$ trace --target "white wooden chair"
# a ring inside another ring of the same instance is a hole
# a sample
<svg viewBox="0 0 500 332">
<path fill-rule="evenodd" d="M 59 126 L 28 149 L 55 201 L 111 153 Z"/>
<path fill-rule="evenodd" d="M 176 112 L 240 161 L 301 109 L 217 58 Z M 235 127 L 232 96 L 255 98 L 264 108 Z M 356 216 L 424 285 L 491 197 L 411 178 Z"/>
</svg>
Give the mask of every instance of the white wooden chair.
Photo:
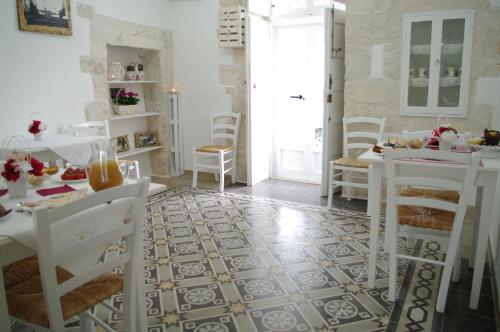
<svg viewBox="0 0 500 332">
<path fill-rule="evenodd" d="M 108 120 L 104 120 L 102 121 L 89 121 L 77 124 L 70 125 L 63 128 L 63 133 L 68 134 L 79 136 L 104 136 L 111 139 L 110 129 Z M 122 168 L 124 175 L 127 179 L 132 178 L 138 180 L 142 176 L 140 175 L 139 162 L 136 160 L 119 160 L 120 167 Z"/>
<path fill-rule="evenodd" d="M 211 145 L 196 147 L 193 150 L 193 178 L 192 187 L 197 187 L 198 171 L 201 170 L 214 173 L 216 178 L 219 177 L 219 191 L 224 192 L 224 174 L 231 171 L 231 178 L 233 185 L 236 181 L 236 166 L 237 144 L 240 121 L 240 114 L 236 113 L 221 113 L 211 113 Z"/>
<path fill-rule="evenodd" d="M 388 242 L 390 271 L 389 282 L 389 300 L 394 301 L 396 297 L 397 263 L 398 258 L 410 259 L 444 266 L 438 296 L 436 309 L 439 313 L 444 311 L 445 304 L 453 267 L 455 266 L 453 276 L 454 282 L 460 278 L 460 239 L 465 215 L 479 165 L 480 159 L 478 154 L 469 155 L 444 151 L 423 150 L 392 151 L 385 150 L 387 186 L 387 209 L 386 238 Z M 444 262 L 402 254 L 398 254 L 397 240 L 399 236 L 428 240 L 435 240 L 447 245 L 446 258 Z M 449 168 L 463 169 L 463 172 L 453 172 L 449 172 Z"/>
<path fill-rule="evenodd" d="M 141 274 L 139 257 L 142 253 L 142 221 L 149 184 L 149 178 L 143 178 L 134 184 L 126 185 L 95 193 L 51 211 L 45 206 L 34 208 L 33 219 L 38 257 L 34 256 L 7 266 L 4 272 L 9 313 L 13 319 L 34 328 L 46 331 L 65 331 L 64 322 L 79 314 L 81 330 L 93 332 L 96 323 L 108 331 L 113 330 L 90 312 L 91 308 L 100 303 L 114 312 L 122 315 L 124 331 L 135 331 L 137 295 L 134 286 L 137 282 L 137 276 Z M 122 240 L 125 247 L 114 256 L 100 263 L 99 261 L 107 245 Z M 123 313 L 103 301 L 123 289 Z M 123 265 L 123 278 L 111 271 Z"/>
<path fill-rule="evenodd" d="M 78 136 L 104 136 L 110 138 L 110 134 L 109 123 L 106 119 L 102 121 L 89 121 L 77 124 L 70 125 L 63 128 L 63 134 L 70 134 Z"/>
<path fill-rule="evenodd" d="M 334 161 L 330 161 L 329 178 L 328 207 L 332 206 L 334 191 L 340 187 L 346 187 L 346 196 L 349 201 L 352 197 L 352 192 L 351 188 L 356 188 L 369 189 L 368 183 L 364 182 L 353 182 L 354 179 L 364 179 L 369 174 L 369 164 L 359 160 L 352 154 L 357 150 L 364 149 L 370 149 L 376 143 L 381 141 L 385 126 L 385 119 L 372 118 L 368 117 L 355 117 L 351 118 L 343 117 L 343 157 Z M 366 127 L 361 130 L 349 131 L 349 127 L 353 125 L 360 127 Z"/>
</svg>

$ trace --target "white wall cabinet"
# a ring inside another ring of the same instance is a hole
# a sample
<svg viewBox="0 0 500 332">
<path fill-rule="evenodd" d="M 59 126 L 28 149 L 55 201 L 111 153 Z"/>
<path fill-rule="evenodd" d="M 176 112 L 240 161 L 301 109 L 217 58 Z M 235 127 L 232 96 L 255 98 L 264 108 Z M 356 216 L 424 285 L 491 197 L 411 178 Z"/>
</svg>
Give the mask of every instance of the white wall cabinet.
<svg viewBox="0 0 500 332">
<path fill-rule="evenodd" d="M 473 11 L 469 10 L 457 11 L 410 14 L 404 16 L 402 53 L 401 60 L 401 115 L 432 116 L 444 115 L 458 117 L 466 117 L 468 101 L 469 78 L 471 57 L 473 21 Z"/>
</svg>

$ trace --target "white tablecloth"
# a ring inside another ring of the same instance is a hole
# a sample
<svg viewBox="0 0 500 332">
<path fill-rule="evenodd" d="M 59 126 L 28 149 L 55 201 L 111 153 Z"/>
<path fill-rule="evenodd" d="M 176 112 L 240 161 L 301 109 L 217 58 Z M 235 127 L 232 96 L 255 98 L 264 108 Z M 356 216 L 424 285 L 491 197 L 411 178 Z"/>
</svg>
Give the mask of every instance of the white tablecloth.
<svg viewBox="0 0 500 332">
<path fill-rule="evenodd" d="M 24 135 L 20 136 L 22 143 L 18 141 L 13 141 L 8 147 L 4 146 L 1 147 L 2 155 L 4 155 L 14 148 L 17 149 L 36 154 L 36 152 L 41 152 L 45 150 L 50 150 L 65 160 L 75 165 L 86 165 L 89 161 L 92 155 L 91 144 L 95 140 L 104 138 L 97 136 L 78 136 L 63 134 L 43 134 L 41 141 L 34 141 L 32 136 Z M 5 142 L 4 138 L 1 142 Z"/>
</svg>

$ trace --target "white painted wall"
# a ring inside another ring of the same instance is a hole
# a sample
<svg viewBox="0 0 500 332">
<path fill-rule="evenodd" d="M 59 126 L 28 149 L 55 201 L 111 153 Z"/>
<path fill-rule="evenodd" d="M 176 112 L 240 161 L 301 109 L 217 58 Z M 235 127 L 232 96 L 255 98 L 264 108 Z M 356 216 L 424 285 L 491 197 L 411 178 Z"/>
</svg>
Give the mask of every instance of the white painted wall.
<svg viewBox="0 0 500 332">
<path fill-rule="evenodd" d="M 18 31 L 16 1 L 11 1 L 0 1 L 0 63 L 3 77 L 0 81 L 0 136 L 25 133 L 29 115 L 33 111 L 41 112 L 45 115 L 49 132 L 55 132 L 65 125 L 84 121 L 83 103 L 93 100 L 92 84 L 89 76 L 80 72 L 80 56 L 89 54 L 89 34 L 88 21 L 79 17 L 76 12 L 77 2 L 72 0 L 73 37 L 67 37 Z M 80 0 L 79 2 L 95 6 L 97 13 L 114 18 L 167 29 L 174 30 L 174 80 L 185 88 L 180 97 L 180 106 L 184 124 L 184 139 L 187 170 L 191 168 L 191 151 L 194 146 L 207 143 L 209 139 L 209 112 L 226 111 L 231 110 L 231 99 L 225 93 L 225 87 L 219 84 L 219 64 L 232 64 L 232 54 L 230 50 L 219 48 L 217 42 L 217 33 L 219 0 L 168 1 L 164 0 Z"/>
<path fill-rule="evenodd" d="M 219 16 L 218 11 L 219 1 L 209 0 L 207 1 L 171 1 L 171 26 L 175 28 L 173 41 L 174 49 L 174 74 L 176 81 L 184 87 L 179 99 L 179 107 L 183 124 L 184 142 L 185 169 L 192 169 L 192 149 L 196 146 L 210 144 L 210 136 L 209 117 L 211 112 L 231 111 L 231 99 L 225 92 L 225 87 L 219 84 L 219 64 L 233 64 L 231 49 L 220 48 L 218 45 L 217 32 Z"/>
</svg>

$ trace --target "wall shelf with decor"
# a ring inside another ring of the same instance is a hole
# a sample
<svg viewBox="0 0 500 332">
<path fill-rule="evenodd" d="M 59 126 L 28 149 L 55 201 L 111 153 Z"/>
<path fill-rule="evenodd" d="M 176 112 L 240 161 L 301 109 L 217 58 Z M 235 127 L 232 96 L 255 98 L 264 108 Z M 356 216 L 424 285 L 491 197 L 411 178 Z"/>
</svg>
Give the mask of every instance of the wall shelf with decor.
<svg viewBox="0 0 500 332">
<path fill-rule="evenodd" d="M 121 158 L 125 158 L 138 155 L 141 154 L 146 153 L 157 150 L 161 149 L 164 147 L 161 145 L 157 146 L 148 147 L 140 148 L 131 148 L 130 150 L 123 152 L 118 153 L 118 156 L 121 160 Z"/>
<path fill-rule="evenodd" d="M 118 157 L 122 159 L 130 159 L 139 161 L 141 175 L 148 176 L 152 175 L 150 155 L 151 151 L 160 151 L 165 147 L 162 143 L 162 137 L 157 134 L 161 131 L 162 114 L 165 96 L 160 85 L 161 79 L 159 75 L 161 71 L 159 53 L 155 50 L 116 46 L 108 45 L 108 70 L 107 74 L 110 100 L 110 113 L 109 120 L 111 137 L 117 141 L 123 143 L 118 150 Z M 144 143 L 139 143 L 136 137 L 138 134 L 146 137 L 155 132 L 154 142 Z M 121 96 L 119 101 L 121 110 L 116 108 L 117 95 Z"/>
<path fill-rule="evenodd" d="M 146 117 L 156 116 L 160 116 L 162 114 L 158 112 L 143 112 L 145 113 L 140 113 L 125 115 L 112 115 L 110 118 L 110 120 L 121 120 L 137 118 Z"/>
<path fill-rule="evenodd" d="M 158 81 L 154 81 L 136 80 L 138 81 L 130 80 L 115 80 L 113 81 L 107 81 L 108 84 L 121 84 L 119 85 L 128 84 L 156 84 L 157 82 Z"/>
</svg>

